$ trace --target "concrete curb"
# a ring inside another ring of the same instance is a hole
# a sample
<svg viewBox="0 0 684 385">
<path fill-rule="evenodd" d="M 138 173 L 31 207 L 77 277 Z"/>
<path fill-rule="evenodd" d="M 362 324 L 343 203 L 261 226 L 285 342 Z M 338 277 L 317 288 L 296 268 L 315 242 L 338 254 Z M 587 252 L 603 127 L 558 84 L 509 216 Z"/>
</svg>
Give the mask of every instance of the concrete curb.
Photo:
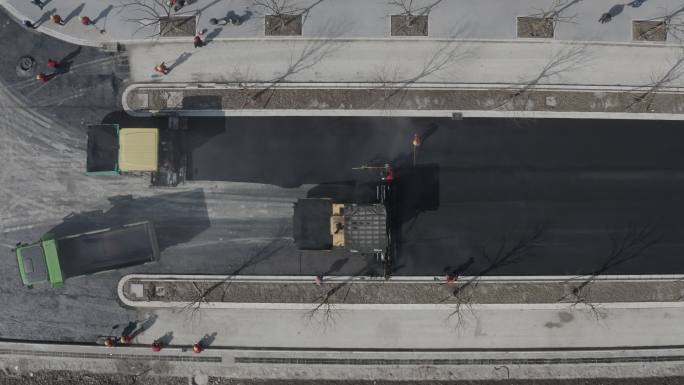
<svg viewBox="0 0 684 385">
<path fill-rule="evenodd" d="M 684 113 L 653 113 L 538 111 L 480 110 L 411 110 L 389 109 L 244 109 L 218 110 L 149 110 L 142 112 L 131 109 L 128 103 L 128 95 L 141 87 L 172 91 L 205 89 L 236 89 L 272 87 L 278 89 L 371 89 L 383 86 L 377 83 L 283 83 L 279 84 L 265 83 L 200 83 L 196 84 L 182 83 L 135 83 L 128 86 L 122 94 L 122 108 L 132 117 L 146 117 L 170 114 L 182 116 L 226 116 L 240 117 L 259 116 L 352 116 L 377 117 L 426 117 L 467 118 L 530 118 L 553 119 L 600 119 L 623 120 L 684 120 Z M 507 90 L 521 88 L 520 84 L 444 84 L 426 83 L 409 85 L 404 88 L 422 90 L 445 89 L 466 90 Z M 537 86 L 539 91 L 553 91 L 557 92 L 570 91 L 601 92 L 611 93 L 618 92 L 639 92 L 639 88 L 623 86 L 591 86 L 571 85 L 560 87 L 556 85 Z M 684 92 L 684 88 L 672 86 L 661 93 L 675 94 Z"/>
<path fill-rule="evenodd" d="M 123 288 L 126 282 L 131 279 L 166 281 L 206 280 L 211 282 L 226 281 L 232 281 L 256 283 L 273 282 L 287 283 L 304 282 L 313 282 L 314 276 L 228 276 L 131 274 L 121 278 L 117 285 L 117 294 L 119 298 L 125 305 L 136 308 L 183 308 L 189 306 L 193 306 L 193 302 L 161 301 L 134 301 L 127 299 L 123 292 Z M 266 303 L 244 302 L 202 302 L 195 305 L 199 308 L 208 309 L 249 309 L 272 310 L 298 310 L 307 311 L 320 307 L 320 303 Z M 330 305 L 338 310 L 453 310 L 455 304 L 341 304 L 335 303 Z M 587 304 L 557 303 L 501 304 L 474 304 L 467 306 L 472 310 L 562 310 L 570 308 L 586 308 L 591 310 Z M 684 307 L 684 302 L 620 302 L 618 303 L 592 303 L 595 307 L 607 309 L 675 308 Z M 562 276 L 549 276 L 532 280 L 517 279 L 511 280 L 507 277 L 485 277 L 482 282 L 555 282 L 573 280 L 581 281 L 581 277 L 574 276 L 566 279 L 558 279 Z M 681 279 L 680 275 L 655 276 L 625 278 L 622 276 L 603 276 L 600 280 L 611 281 L 662 280 L 676 280 Z M 327 277 L 326 282 L 335 282 L 352 281 L 356 283 L 362 283 L 385 282 L 384 278 L 344 277 Z M 401 277 L 389 279 L 393 282 L 428 283 L 443 282 L 445 278 L 429 277 Z M 466 280 L 474 277 L 459 277 L 459 279 Z"/>
</svg>

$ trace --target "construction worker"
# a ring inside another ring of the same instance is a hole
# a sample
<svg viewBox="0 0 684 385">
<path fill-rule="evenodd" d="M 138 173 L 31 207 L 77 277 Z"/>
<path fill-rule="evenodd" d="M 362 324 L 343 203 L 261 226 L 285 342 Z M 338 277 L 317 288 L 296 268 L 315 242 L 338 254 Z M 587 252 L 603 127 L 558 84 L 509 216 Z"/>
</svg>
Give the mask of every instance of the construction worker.
<svg viewBox="0 0 684 385">
<path fill-rule="evenodd" d="M 420 135 L 416 133 L 413 138 L 412 143 L 413 147 L 419 147 L 422 143 L 421 144 L 421 139 Z"/>
<path fill-rule="evenodd" d="M 46 74 L 42 72 L 41 72 L 36 75 L 36 79 L 41 81 L 44 83 L 50 80 L 50 77 Z"/>
<path fill-rule="evenodd" d="M 204 43 L 198 34 L 194 38 L 194 47 L 196 48 L 201 47 L 205 44 Z"/>
<path fill-rule="evenodd" d="M 154 341 L 152 344 L 152 351 L 155 352 L 160 352 L 162 349 L 162 345 L 160 341 Z"/>
<path fill-rule="evenodd" d="M 194 353 L 200 353 L 204 350 L 201 344 L 199 342 L 194 344 L 193 343 L 192 349 Z"/>
<path fill-rule="evenodd" d="M 56 14 L 55 14 L 51 16 L 52 23 L 53 22 L 59 25 L 63 25 L 62 19 L 60 15 Z"/>
<path fill-rule="evenodd" d="M 92 23 L 91 19 L 87 16 L 79 16 L 79 21 L 80 19 L 81 24 L 86 25 L 86 26 L 92 24 Z"/>
<path fill-rule="evenodd" d="M 104 346 L 110 348 L 114 346 L 114 341 L 113 339 L 108 337 L 104 341 Z"/>
<path fill-rule="evenodd" d="M 47 62 L 48 67 L 54 69 L 59 67 L 59 62 L 50 58 L 49 58 Z"/>
<path fill-rule="evenodd" d="M 391 181 L 393 180 L 395 176 L 394 173 L 394 169 L 388 164 L 386 165 L 385 166 L 385 175 L 384 180 L 387 181 Z"/>
<path fill-rule="evenodd" d="M 155 71 L 156 71 L 165 75 L 168 74 L 169 70 L 167 66 L 166 66 L 164 62 L 163 62 L 156 66 L 155 67 Z"/>
</svg>

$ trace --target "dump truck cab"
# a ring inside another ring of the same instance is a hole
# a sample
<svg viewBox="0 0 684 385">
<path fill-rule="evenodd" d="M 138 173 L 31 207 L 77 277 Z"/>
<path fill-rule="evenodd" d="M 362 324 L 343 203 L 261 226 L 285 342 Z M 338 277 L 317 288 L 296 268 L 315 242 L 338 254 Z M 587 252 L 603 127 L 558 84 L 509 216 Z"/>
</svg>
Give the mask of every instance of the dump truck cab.
<svg viewBox="0 0 684 385">
<path fill-rule="evenodd" d="M 152 223 L 146 221 L 60 237 L 56 237 L 49 233 L 44 235 L 39 241 L 32 243 L 18 244 L 15 251 L 22 283 L 26 286 L 31 287 L 37 284 L 49 283 L 53 287 L 61 287 L 68 278 L 151 262 L 159 259 L 159 248 L 155 231 Z"/>
<path fill-rule="evenodd" d="M 36 284 L 41 284 L 48 283 L 54 287 L 61 287 L 63 284 L 63 277 L 60 266 L 55 239 L 47 239 L 31 244 L 18 245 L 15 251 L 18 262 L 21 280 L 24 285 L 30 287 Z"/>
</svg>

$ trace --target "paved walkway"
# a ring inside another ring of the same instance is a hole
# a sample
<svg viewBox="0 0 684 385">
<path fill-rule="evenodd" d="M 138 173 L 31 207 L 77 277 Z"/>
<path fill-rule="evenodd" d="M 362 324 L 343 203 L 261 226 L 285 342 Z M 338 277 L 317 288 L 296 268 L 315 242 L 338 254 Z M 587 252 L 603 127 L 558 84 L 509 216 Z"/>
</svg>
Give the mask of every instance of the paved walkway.
<svg viewBox="0 0 684 385">
<path fill-rule="evenodd" d="M 490 351 L 389 351 L 378 349 L 367 351 L 352 350 L 264 349 L 253 349 L 246 347 L 218 347 L 212 344 L 201 355 L 191 352 L 188 346 L 167 347 L 158 353 L 151 352 L 149 346 L 108 348 L 97 346 L 18 343 L 0 342 L 0 370 L 10 377 L 26 376 L 32 377 L 34 373 L 46 370 L 66 370 L 97 373 L 115 373 L 120 375 L 185 377 L 195 384 L 206 384 L 209 376 L 237 379 L 364 380 L 442 381 L 447 380 L 592 378 L 616 378 L 674 376 L 683 374 L 684 351 L 681 347 L 590 350 L 548 350 L 536 351 L 512 350 Z"/>
<path fill-rule="evenodd" d="M 422 14 L 427 6 L 434 5 L 429 13 L 429 37 L 434 38 L 450 37 L 474 39 L 516 39 L 516 17 L 521 16 L 538 16 L 557 12 L 558 22 L 555 39 L 565 40 L 628 42 L 632 40 L 631 21 L 660 18 L 682 8 L 682 3 L 676 0 L 648 0 L 635 6 L 610 0 L 575 1 L 569 0 L 554 2 L 542 0 L 451 0 L 416 0 L 412 10 L 414 14 Z M 58 26 L 48 22 L 41 25 L 41 31 L 69 40 L 83 42 L 93 45 L 106 41 L 128 42 L 147 38 L 155 33 L 156 25 L 140 29 L 140 23 L 134 19 L 150 19 L 150 15 L 143 12 L 142 4 L 152 0 L 112 2 L 96 0 L 49 0 L 42 10 L 27 0 L 1 0 L 1 4 L 19 19 L 39 20 L 48 12 L 60 13 L 67 25 Z M 403 14 L 407 10 L 383 0 L 356 0 L 334 1 L 301 0 L 286 2 L 285 12 L 301 13 L 303 9 L 309 9 L 303 26 L 303 37 L 317 37 L 332 35 L 348 38 L 388 38 L 390 34 L 390 15 Z M 174 13 L 180 16 L 196 16 L 198 30 L 205 29 L 217 38 L 262 38 L 264 34 L 264 15 L 272 13 L 250 0 L 198 0 Z M 215 27 L 209 23 L 210 18 L 225 18 L 231 12 L 243 20 L 240 26 Z M 96 22 L 97 28 L 81 26 L 78 15 L 87 15 Z M 600 24 L 598 20 L 606 11 L 614 15 L 610 23 Z M 157 11 L 161 15 L 167 14 L 158 6 Z"/>
</svg>

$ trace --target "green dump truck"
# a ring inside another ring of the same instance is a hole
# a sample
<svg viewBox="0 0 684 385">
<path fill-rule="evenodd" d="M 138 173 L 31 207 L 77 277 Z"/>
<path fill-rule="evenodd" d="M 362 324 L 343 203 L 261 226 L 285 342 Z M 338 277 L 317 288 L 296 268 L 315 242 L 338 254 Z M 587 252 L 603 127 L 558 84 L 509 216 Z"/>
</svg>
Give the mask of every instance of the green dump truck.
<svg viewBox="0 0 684 385">
<path fill-rule="evenodd" d="M 157 186 L 175 186 L 185 180 L 185 168 L 186 158 L 184 149 L 183 130 L 170 128 L 163 130 L 156 128 L 121 128 L 116 124 L 99 124 L 88 126 L 86 170 L 86 175 L 94 176 L 149 173 L 151 177 L 151 184 Z M 178 127 L 179 123 L 175 123 L 174 127 Z"/>
<path fill-rule="evenodd" d="M 18 244 L 15 251 L 22 283 L 28 287 L 38 284 L 49 283 L 54 287 L 61 287 L 66 279 L 77 276 L 95 273 L 159 260 L 159 249 L 153 224 L 145 221 L 112 228 L 103 229 L 62 237 L 56 237 L 49 233 L 45 235 L 37 242 L 28 244 Z"/>
</svg>

